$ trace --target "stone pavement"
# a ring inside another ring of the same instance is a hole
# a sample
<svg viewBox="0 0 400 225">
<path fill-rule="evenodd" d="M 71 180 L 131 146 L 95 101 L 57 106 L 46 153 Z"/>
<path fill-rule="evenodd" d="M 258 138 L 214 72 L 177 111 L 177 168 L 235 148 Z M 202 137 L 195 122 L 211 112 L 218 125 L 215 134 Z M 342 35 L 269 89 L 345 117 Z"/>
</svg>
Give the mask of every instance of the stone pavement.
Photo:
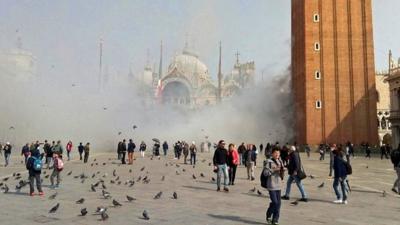
<svg viewBox="0 0 400 225">
<path fill-rule="evenodd" d="M 236 185 L 230 187 L 230 193 L 216 192 L 216 185 L 210 178 L 215 176 L 210 165 L 212 153 L 198 153 L 198 161 L 195 168 L 173 159 L 171 155 L 152 160 L 148 157 L 135 160 L 133 165 L 121 165 L 115 158 L 115 154 L 101 153 L 91 157 L 88 164 L 83 164 L 77 160 L 66 162 L 61 188 L 57 191 L 48 189 L 49 179 L 44 179 L 45 197 L 28 197 L 29 188 L 25 187 L 19 193 L 14 190 L 17 182 L 11 174 L 15 172 L 26 171 L 20 162 L 22 158 L 14 156 L 12 166 L 3 168 L 3 157 L 0 157 L 0 182 L 6 183 L 10 187 L 10 193 L 6 194 L 0 193 L 0 225 L 35 224 L 75 224 L 79 225 L 100 224 L 212 224 L 218 225 L 227 224 L 265 224 L 265 212 L 269 203 L 268 192 L 259 186 L 259 175 L 261 170 L 262 160 L 259 156 L 255 181 L 248 182 L 245 168 L 241 166 L 238 169 Z M 325 224 L 362 225 L 399 224 L 400 198 L 390 191 L 395 177 L 395 173 L 389 160 L 356 158 L 352 160 L 354 174 L 349 178 L 352 189 L 347 205 L 336 205 L 332 203 L 335 198 L 332 186 L 333 180 L 328 178 L 329 166 L 329 157 L 321 163 L 315 153 L 309 160 L 302 153 L 302 159 L 307 175 L 312 174 L 315 178 L 307 178 L 304 183 L 310 201 L 306 203 L 300 202 L 296 207 L 289 204 L 301 197 L 294 183 L 290 201 L 282 201 L 280 224 L 299 225 Z M 90 191 L 90 185 L 96 182 L 100 179 L 105 180 L 106 189 L 113 197 L 107 200 L 101 196 L 101 187 L 95 192 Z M 92 214 L 98 206 L 107 206 L 110 218 L 106 221 L 99 221 L 100 217 Z M 129 179 L 136 179 L 146 176 L 151 180 L 148 184 L 137 181 L 133 187 L 124 184 Z M 61 206 L 55 214 L 48 214 L 48 210 L 59 202 Z M 111 184 L 110 180 L 117 179 L 112 175 L 114 168 L 122 184 Z M 142 220 L 142 213 L 145 208 L 150 213 L 150 221 Z M 254 186 L 266 196 L 259 196 L 255 193 L 249 192 Z M 89 177 L 82 184 L 80 178 L 73 178 L 83 173 Z M 112 207 L 112 199 L 119 201 L 123 207 Z M 78 216 L 85 206 L 89 212 L 85 217 Z M 126 194 L 138 199 L 130 203 L 126 201 Z M 87 200 L 81 205 L 74 203 L 83 196 Z M 47 198 L 56 191 L 58 195 L 53 201 Z M 164 193 L 157 201 L 153 197 L 160 191 Z M 178 194 L 178 200 L 173 199 L 172 195 L 175 190 Z M 323 188 L 317 188 L 322 182 L 326 183 Z M 11 176 L 6 182 L 1 179 Z M 382 193 L 384 189 L 387 193 L 385 198 Z M 72 176 L 65 175 L 72 170 Z M 95 177 L 90 177 L 98 171 Z M 26 172 L 21 178 L 26 178 Z"/>
</svg>

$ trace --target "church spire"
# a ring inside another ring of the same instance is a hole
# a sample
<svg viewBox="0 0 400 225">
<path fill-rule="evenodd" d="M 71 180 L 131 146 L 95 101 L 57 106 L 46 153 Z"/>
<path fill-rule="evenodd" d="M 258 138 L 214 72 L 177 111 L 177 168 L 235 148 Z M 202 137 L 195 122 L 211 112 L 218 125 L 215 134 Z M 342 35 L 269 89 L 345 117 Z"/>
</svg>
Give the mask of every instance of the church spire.
<svg viewBox="0 0 400 225">
<path fill-rule="evenodd" d="M 159 68 L 159 72 L 158 77 L 160 81 L 162 77 L 162 60 L 163 48 L 163 44 L 161 40 L 160 49 L 160 59 Z"/>
</svg>

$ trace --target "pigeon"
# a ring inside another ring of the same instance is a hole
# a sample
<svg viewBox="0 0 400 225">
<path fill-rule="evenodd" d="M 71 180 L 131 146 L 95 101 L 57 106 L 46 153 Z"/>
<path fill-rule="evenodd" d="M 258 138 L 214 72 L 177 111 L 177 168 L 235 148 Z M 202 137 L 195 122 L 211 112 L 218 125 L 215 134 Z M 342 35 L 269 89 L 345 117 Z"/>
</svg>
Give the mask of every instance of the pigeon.
<svg viewBox="0 0 400 225">
<path fill-rule="evenodd" d="M 101 213 L 101 220 L 105 221 L 106 220 L 109 218 L 108 214 L 106 212 L 102 212 L 104 213 Z"/>
<path fill-rule="evenodd" d="M 139 176 L 136 182 L 142 181 L 141 180 L 142 178 L 143 177 Z"/>
<path fill-rule="evenodd" d="M 107 189 L 107 188 L 104 183 L 102 183 L 102 187 L 103 189 Z"/>
<path fill-rule="evenodd" d="M 96 175 L 94 172 L 91 178 L 94 178 Z"/>
<path fill-rule="evenodd" d="M 137 127 L 136 125 L 133 125 L 133 126 L 134 131 Z"/>
<path fill-rule="evenodd" d="M 117 185 L 119 185 L 123 182 L 120 181 L 118 181 Z"/>
<path fill-rule="evenodd" d="M 212 182 L 215 182 L 215 178 L 213 177 L 211 178 Z"/>
<path fill-rule="evenodd" d="M 202 177 L 205 177 L 203 173 L 200 173 L 201 178 Z"/>
<path fill-rule="evenodd" d="M 211 163 L 207 164 L 210 166 L 213 164 Z"/>
<path fill-rule="evenodd" d="M 366 168 L 368 169 L 369 168 L 367 164 Z"/>
<path fill-rule="evenodd" d="M 94 186 L 95 185 L 91 185 L 91 191 L 96 192 L 96 190 Z"/>
<path fill-rule="evenodd" d="M 298 205 L 298 201 L 294 201 L 294 202 L 289 203 L 294 206 L 297 206 Z"/>
<path fill-rule="evenodd" d="M 258 190 L 257 189 L 257 193 L 259 196 L 263 196 L 263 193 Z"/>
<path fill-rule="evenodd" d="M 118 200 L 117 202 L 114 198 L 112 202 L 115 207 L 121 206 L 123 205 L 118 202 Z"/>
<path fill-rule="evenodd" d="M 180 175 L 181 174 L 177 171 L 176 170 L 176 175 Z"/>
<path fill-rule="evenodd" d="M 116 177 L 117 175 L 116 174 L 116 170 L 114 168 L 113 172 L 113 176 Z"/>
<path fill-rule="evenodd" d="M 118 175 L 115 180 L 116 181 L 118 181 L 120 178 Z"/>
<path fill-rule="evenodd" d="M 121 135 L 122 133 L 123 132 L 118 132 L 118 135 Z"/>
<path fill-rule="evenodd" d="M 8 193 L 9 191 L 9 186 L 8 188 L 7 184 L 4 184 L 4 193 Z"/>
<path fill-rule="evenodd" d="M 81 209 L 80 213 L 81 211 L 81 216 L 85 216 L 88 212 L 86 208 L 85 208 Z"/>
<path fill-rule="evenodd" d="M 165 179 L 165 176 L 162 176 L 161 182 L 162 181 L 166 180 Z"/>
<path fill-rule="evenodd" d="M 107 199 L 111 197 L 110 193 L 103 190 L 102 189 L 102 194 L 105 199 Z"/>
<path fill-rule="evenodd" d="M 195 175 L 193 173 L 192 177 L 193 179 L 197 179 Z"/>
<path fill-rule="evenodd" d="M 49 196 L 50 201 L 51 200 L 55 199 L 58 194 L 57 192 Z"/>
<path fill-rule="evenodd" d="M 324 186 L 324 182 L 323 182 L 317 187 L 319 188 L 323 188 Z"/>
<path fill-rule="evenodd" d="M 105 207 L 100 206 L 102 207 L 97 207 L 96 212 L 97 214 L 101 214 L 107 211 L 107 208 Z"/>
<path fill-rule="evenodd" d="M 4 185 L 4 183 L 2 182 L 0 182 L 0 187 Z"/>
<path fill-rule="evenodd" d="M 85 200 L 86 199 L 82 198 L 78 200 L 77 199 L 76 204 L 83 204 Z"/>
<path fill-rule="evenodd" d="M 132 173 L 132 169 L 129 169 L 129 173 Z"/>
<path fill-rule="evenodd" d="M 146 168 L 144 167 L 143 167 L 139 170 L 142 171 Z"/>
<path fill-rule="evenodd" d="M 312 175 L 308 176 L 312 179 L 316 178 Z"/>
<path fill-rule="evenodd" d="M 112 184 L 115 184 L 115 181 L 114 180 L 110 180 L 111 185 Z"/>
<path fill-rule="evenodd" d="M 186 170 L 184 169 L 181 170 L 184 172 L 186 172 Z"/>
<path fill-rule="evenodd" d="M 81 183 L 84 183 L 85 181 L 85 179 L 83 179 L 82 178 Z"/>
<path fill-rule="evenodd" d="M 173 199 L 177 199 L 178 197 L 177 193 L 175 191 L 173 194 Z"/>
<path fill-rule="evenodd" d="M 256 190 L 256 187 L 252 188 L 254 189 L 249 190 L 249 192 L 253 192 L 253 194 Z"/>
<path fill-rule="evenodd" d="M 385 190 L 383 190 L 382 195 L 382 197 L 386 197 L 387 194 Z"/>
<path fill-rule="evenodd" d="M 142 214 L 142 215 L 145 220 L 149 220 L 150 218 L 147 211 L 145 209 Z"/>
<path fill-rule="evenodd" d="M 72 174 L 72 171 L 71 171 L 67 173 L 67 177 L 68 176 Z"/>
<path fill-rule="evenodd" d="M 160 199 L 162 195 L 162 191 L 161 191 L 155 195 L 154 198 L 155 199 Z"/>
<path fill-rule="evenodd" d="M 128 195 L 126 195 L 127 200 L 130 202 L 134 201 L 135 200 L 137 199 L 135 198 L 134 198 Z"/>
<path fill-rule="evenodd" d="M 4 181 L 8 181 L 9 177 L 7 177 L 2 180 Z"/>
<path fill-rule="evenodd" d="M 60 205 L 58 202 L 56 205 L 49 210 L 49 213 L 55 213 L 58 209 Z"/>
</svg>

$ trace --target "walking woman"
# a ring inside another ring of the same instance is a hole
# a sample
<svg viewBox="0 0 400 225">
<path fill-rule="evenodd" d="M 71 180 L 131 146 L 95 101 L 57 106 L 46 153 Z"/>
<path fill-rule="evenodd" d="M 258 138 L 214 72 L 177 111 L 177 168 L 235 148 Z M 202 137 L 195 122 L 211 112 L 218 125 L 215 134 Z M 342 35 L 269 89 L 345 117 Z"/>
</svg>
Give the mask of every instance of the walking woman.
<svg viewBox="0 0 400 225">
<path fill-rule="evenodd" d="M 339 204 L 347 204 L 346 185 L 345 180 L 346 182 L 347 173 L 347 169 L 343 156 L 342 152 L 338 149 L 335 150 L 337 151 L 333 151 L 334 156 L 333 165 L 334 173 L 334 177 L 333 188 L 337 197 L 337 198 L 334 202 L 334 203 Z M 340 184 L 342 195 L 339 191 L 339 183 Z"/>
<path fill-rule="evenodd" d="M 235 145 L 231 143 L 228 147 L 228 157 L 229 175 L 229 185 L 234 185 L 235 178 L 236 172 L 237 167 L 239 163 L 239 154 L 237 150 Z"/>
<path fill-rule="evenodd" d="M 283 179 L 284 171 L 283 163 L 280 157 L 280 152 L 278 148 L 273 148 L 271 154 L 272 158 L 268 159 L 265 165 L 263 172 L 265 176 L 269 176 L 267 183 L 267 188 L 269 192 L 270 199 L 271 201 L 266 213 L 266 217 L 268 224 L 277 225 L 279 220 L 281 203 L 281 183 Z"/>
</svg>

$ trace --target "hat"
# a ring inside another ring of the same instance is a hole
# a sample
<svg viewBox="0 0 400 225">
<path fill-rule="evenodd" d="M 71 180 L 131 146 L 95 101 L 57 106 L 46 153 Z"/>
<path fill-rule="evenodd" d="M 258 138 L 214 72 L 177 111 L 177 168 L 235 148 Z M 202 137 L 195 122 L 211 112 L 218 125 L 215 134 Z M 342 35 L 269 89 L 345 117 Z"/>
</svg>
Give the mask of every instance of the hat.
<svg viewBox="0 0 400 225">
<path fill-rule="evenodd" d="M 192 141 L 192 144 L 195 145 L 195 141 Z"/>
<path fill-rule="evenodd" d="M 10 142 L 6 142 L 7 145 L 10 145 Z"/>
</svg>

